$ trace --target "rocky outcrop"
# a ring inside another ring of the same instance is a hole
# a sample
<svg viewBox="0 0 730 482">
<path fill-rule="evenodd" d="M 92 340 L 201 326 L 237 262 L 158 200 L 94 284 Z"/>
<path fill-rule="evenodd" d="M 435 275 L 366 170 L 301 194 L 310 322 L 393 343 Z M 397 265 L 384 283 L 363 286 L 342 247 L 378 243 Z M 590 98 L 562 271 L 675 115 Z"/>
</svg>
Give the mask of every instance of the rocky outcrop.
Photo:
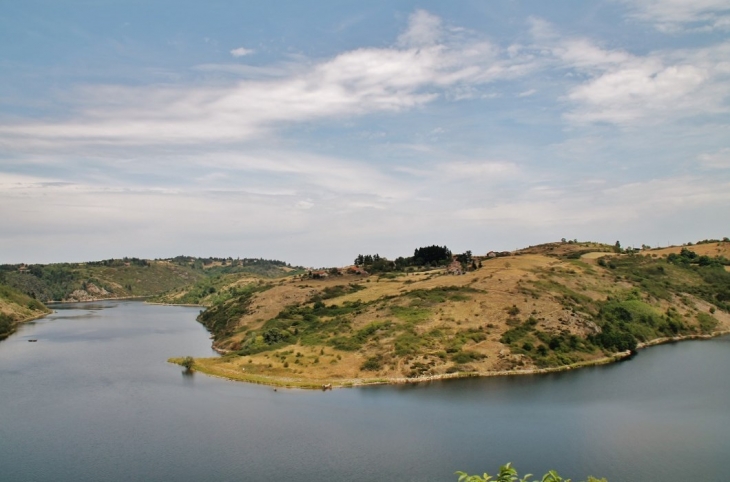
<svg viewBox="0 0 730 482">
<path fill-rule="evenodd" d="M 101 298 L 105 298 L 113 294 L 102 287 L 99 287 L 92 283 L 86 283 L 86 289 L 78 289 L 69 294 L 64 301 L 68 302 L 91 301 Z"/>
</svg>

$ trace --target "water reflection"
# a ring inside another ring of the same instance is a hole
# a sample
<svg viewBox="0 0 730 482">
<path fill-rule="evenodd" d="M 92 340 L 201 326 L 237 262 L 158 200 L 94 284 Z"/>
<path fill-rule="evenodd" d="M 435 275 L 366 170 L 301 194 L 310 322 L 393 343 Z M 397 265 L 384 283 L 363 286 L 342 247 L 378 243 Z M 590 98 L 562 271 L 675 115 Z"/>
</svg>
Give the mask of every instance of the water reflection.
<svg viewBox="0 0 730 482">
<path fill-rule="evenodd" d="M 610 481 L 657 480 L 676 482 L 687 480 L 721 480 L 730 470 L 730 410 L 730 380 L 724 367 L 730 366 L 729 338 L 645 349 L 631 362 L 562 373 L 520 377 L 469 378 L 403 385 L 322 391 L 284 390 L 211 378 L 166 362 L 168 358 L 189 355 L 195 357 L 213 356 L 207 332 L 194 320 L 200 309 L 144 305 L 138 301 L 67 305 L 60 316 L 21 326 L 17 334 L 0 343 L 0 462 L 2 481 L 148 481 L 267 480 L 272 472 L 296 474 L 298 481 L 345 480 L 359 482 L 382 480 L 455 481 L 454 470 L 482 473 L 510 460 L 523 472 L 541 473 L 554 468 L 578 481 L 590 474 L 607 477 Z M 27 338 L 39 338 L 37 350 Z M 89 311 L 99 317 L 88 323 Z"/>
</svg>

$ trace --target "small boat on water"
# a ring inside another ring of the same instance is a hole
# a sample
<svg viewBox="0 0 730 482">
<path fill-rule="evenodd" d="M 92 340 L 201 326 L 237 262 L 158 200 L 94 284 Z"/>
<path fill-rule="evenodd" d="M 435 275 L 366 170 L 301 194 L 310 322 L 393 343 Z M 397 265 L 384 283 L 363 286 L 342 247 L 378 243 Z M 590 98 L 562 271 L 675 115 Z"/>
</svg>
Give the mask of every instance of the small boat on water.
<svg viewBox="0 0 730 482">
<path fill-rule="evenodd" d="M 28 342 L 37 342 L 37 339 L 29 339 Z"/>
</svg>

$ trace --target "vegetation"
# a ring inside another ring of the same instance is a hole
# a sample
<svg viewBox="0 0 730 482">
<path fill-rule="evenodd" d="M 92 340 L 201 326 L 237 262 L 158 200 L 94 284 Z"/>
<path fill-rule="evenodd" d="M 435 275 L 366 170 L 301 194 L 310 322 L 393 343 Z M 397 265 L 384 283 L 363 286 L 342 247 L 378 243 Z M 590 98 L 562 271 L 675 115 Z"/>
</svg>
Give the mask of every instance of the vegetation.
<svg viewBox="0 0 730 482">
<path fill-rule="evenodd" d="M 557 472 L 552 470 L 545 474 L 538 480 L 533 479 L 531 474 L 527 474 L 521 478 L 515 468 L 509 463 L 500 467 L 499 472 L 496 476 L 496 478 L 485 473 L 481 476 L 477 475 L 470 475 L 464 472 L 458 471 L 455 473 L 459 475 L 458 482 L 529 482 L 532 478 L 535 482 L 571 482 L 571 479 L 563 479 Z M 589 476 L 586 482 L 607 482 L 606 478 L 599 479 Z"/>
<path fill-rule="evenodd" d="M 0 281 L 42 302 L 57 300 L 82 301 L 88 299 L 94 299 L 148 296 L 192 283 L 204 275 L 193 270 L 174 265 L 168 262 L 139 260 L 135 258 L 127 258 L 120 260 L 110 260 L 88 263 L 65 263 L 45 265 L 0 265 Z"/>
<path fill-rule="evenodd" d="M 530 373 L 600 362 L 635 352 L 642 344 L 730 330 L 730 243 L 725 241 L 658 250 L 623 249 L 619 242 L 609 245 L 572 240 L 479 257 L 469 251 L 455 255 L 445 246 L 417 247 L 412 256 L 391 261 L 377 255 L 359 255 L 355 260 L 356 268 L 307 271 L 276 260 L 179 257 L 156 261 L 127 258 L 76 264 L 0 265 L 0 278 L 16 299 L 0 303 L 0 337 L 12 331 L 18 322 L 45 313 L 42 301 L 51 299 L 80 300 L 144 295 L 155 302 L 203 305 L 199 319 L 212 335 L 214 347 L 227 356 L 212 360 L 194 360 L 196 369 L 225 376 L 270 377 L 304 380 L 339 380 L 342 385 L 403 377 L 412 379 L 506 372 Z"/>
<path fill-rule="evenodd" d="M 236 279 L 253 276 L 270 278 L 281 277 L 302 272 L 302 268 L 293 268 L 283 261 L 259 259 L 201 258 L 179 256 L 171 259 L 146 260 L 135 258 L 110 259 L 83 263 L 63 263 L 44 265 L 0 265 L 0 282 L 16 289 L 40 301 L 81 301 L 93 299 L 136 297 L 148 297 L 169 293 L 167 297 L 159 297 L 154 301 L 190 304 L 223 302 L 238 295 L 233 289 L 214 296 L 222 286 L 226 286 Z"/>
<path fill-rule="evenodd" d="M 365 255 L 359 254 L 354 261 L 354 265 L 363 268 L 372 273 L 377 273 L 395 271 L 402 271 L 410 267 L 423 267 L 427 268 L 434 267 L 443 266 L 452 261 L 452 253 L 445 245 L 444 247 L 434 245 L 415 249 L 413 257 L 398 257 L 393 262 L 377 254 L 373 255 Z M 471 265 L 471 252 L 467 251 L 468 254 L 459 255 L 465 258 L 459 260 L 465 263 L 468 261 Z"/>
<path fill-rule="evenodd" d="M 260 380 L 279 378 L 307 385 L 318 380 L 343 386 L 399 378 L 417 379 L 487 373 L 526 373 L 603 362 L 636 351 L 642 343 L 685 336 L 699 336 L 730 329 L 726 295 L 730 282 L 722 257 L 730 254 L 730 246 L 706 244 L 696 257 L 690 249 L 642 252 L 602 244 L 565 241 L 485 258 L 467 252 L 454 257 L 446 247 L 417 248 L 413 257 L 390 262 L 386 271 L 370 277 L 368 268 L 384 262 L 384 257 L 360 255 L 355 263 L 367 270 L 329 270 L 328 276 L 297 276 L 260 281 L 227 275 L 209 278 L 198 286 L 216 288 L 203 301 L 211 305 L 199 318 L 215 336 L 214 346 L 228 355 L 218 359 L 196 360 L 196 367 L 202 364 L 206 373 Z M 464 276 L 453 276 L 437 265 L 442 256 L 474 265 Z M 414 266 L 416 257 L 431 266 Z"/>
<path fill-rule="evenodd" d="M 261 284 L 249 284 L 235 293 L 237 297 L 228 299 L 201 313 L 198 318 L 201 323 L 217 338 L 223 337 L 231 335 L 236 323 L 241 316 L 247 313 L 250 305 L 252 297 L 255 293 L 264 291 L 271 288 L 270 284 Z"/>
<path fill-rule="evenodd" d="M 0 285 L 0 340 L 5 338 L 14 332 L 19 323 L 41 316 L 49 312 L 48 308 L 39 301 L 8 286 Z"/>
</svg>

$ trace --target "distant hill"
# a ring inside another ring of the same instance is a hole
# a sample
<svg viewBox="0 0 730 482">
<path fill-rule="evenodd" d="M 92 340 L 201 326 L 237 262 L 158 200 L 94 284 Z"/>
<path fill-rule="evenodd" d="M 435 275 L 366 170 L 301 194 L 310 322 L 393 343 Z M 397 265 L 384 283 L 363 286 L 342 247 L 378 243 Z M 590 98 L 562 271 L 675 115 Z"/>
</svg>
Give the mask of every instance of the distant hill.
<svg viewBox="0 0 730 482">
<path fill-rule="evenodd" d="M 214 293 L 226 293 L 218 298 L 199 298 L 211 306 L 198 318 L 214 335 L 214 347 L 228 356 L 194 361 L 198 370 L 235 379 L 298 386 L 340 385 L 512 372 L 524 373 L 599 362 L 659 340 L 708 335 L 730 329 L 730 242 L 719 241 L 702 243 L 702 254 L 692 251 L 695 246 L 665 250 L 623 250 L 617 245 L 570 242 L 542 244 L 509 253 L 491 253 L 487 256 L 453 255 L 451 264 L 442 261 L 430 266 L 413 265 L 415 257 L 392 263 L 379 257 L 358 256 L 356 263 L 372 258 L 376 273 L 366 264 L 347 268 L 313 271 L 275 280 L 250 277 L 219 278 Z"/>
<path fill-rule="evenodd" d="M 152 260 L 133 258 L 112 259 L 82 263 L 62 263 L 42 265 L 0 265 L 0 282 L 43 302 L 54 301 L 81 301 L 116 298 L 147 297 L 195 286 L 197 282 L 202 282 L 206 289 L 218 283 L 215 279 L 245 275 L 269 278 L 286 275 L 296 270 L 282 261 L 257 259 L 205 258 L 179 256 L 175 258 Z M 201 296 L 193 296 L 188 303 L 199 303 Z"/>
<path fill-rule="evenodd" d="M 192 285 L 181 286 L 151 298 L 147 301 L 159 303 L 210 306 L 224 302 L 239 295 L 239 291 L 248 285 L 274 279 L 297 275 L 306 272 L 302 267 L 292 267 L 284 262 L 276 260 L 254 259 L 232 260 L 205 260 L 207 264 L 202 264 L 201 260 L 188 261 L 189 265 L 193 266 L 197 265 L 205 275 Z"/>
<path fill-rule="evenodd" d="M 40 317 L 51 312 L 47 307 L 37 300 L 10 287 L 4 285 L 0 285 L 0 339 L 3 339 L 13 333 L 19 323 Z"/>
<path fill-rule="evenodd" d="M 178 287 L 194 283 L 205 275 L 200 271 L 164 260 L 149 261 L 132 258 L 83 263 L 64 263 L 44 265 L 0 265 L 0 282 L 12 287 L 41 301 L 81 301 L 101 299 L 151 296 Z"/>
</svg>

